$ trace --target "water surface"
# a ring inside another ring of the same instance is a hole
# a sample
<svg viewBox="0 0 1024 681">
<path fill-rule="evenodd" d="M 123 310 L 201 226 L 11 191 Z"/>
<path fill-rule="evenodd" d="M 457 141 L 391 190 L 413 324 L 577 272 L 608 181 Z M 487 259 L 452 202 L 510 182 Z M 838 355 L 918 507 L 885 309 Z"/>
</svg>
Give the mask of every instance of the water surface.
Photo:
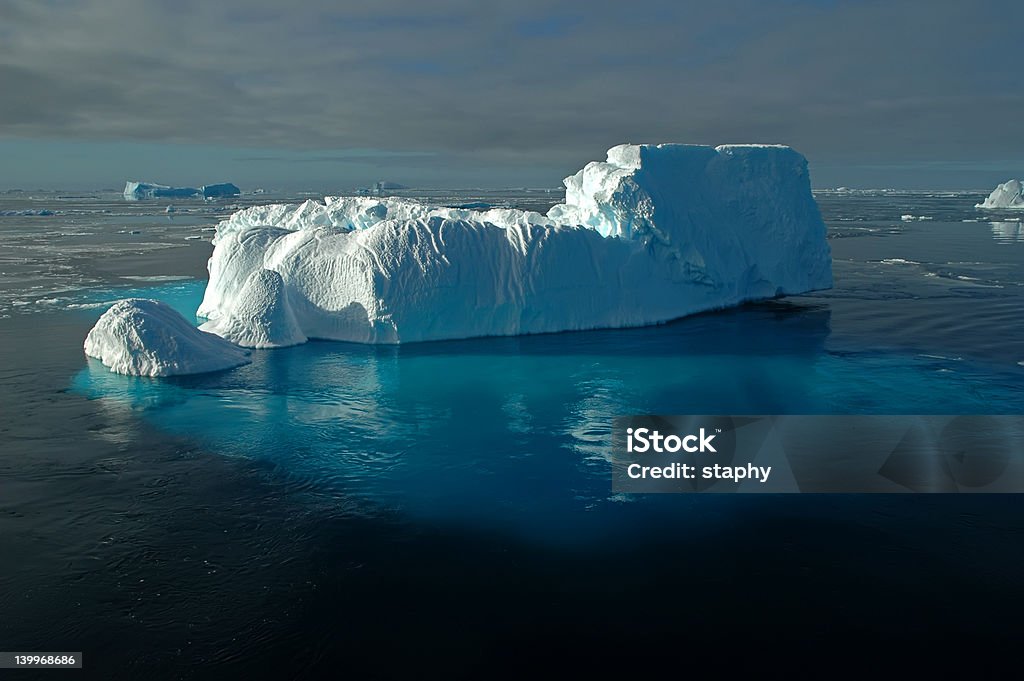
<svg viewBox="0 0 1024 681">
<path fill-rule="evenodd" d="M 345 670 L 357 676 L 395 677 L 443 664 L 453 678 L 530 667 L 545 654 L 570 655 L 582 672 L 633 668 L 629 648 L 648 641 L 718 648 L 732 634 L 748 646 L 780 640 L 782 631 L 821 645 L 869 631 L 874 639 L 935 646 L 937 641 L 1011 643 L 1022 603 L 1017 566 L 1024 557 L 1024 517 L 1016 496 L 624 496 L 611 494 L 606 458 L 611 417 L 628 413 L 1021 413 L 1024 406 L 1024 242 L 1015 216 L 975 211 L 980 193 L 820 193 L 835 260 L 834 290 L 697 316 L 658 327 L 380 347 L 324 342 L 253 354 L 253 365 L 217 374 L 161 380 L 116 376 L 81 353 L 85 332 L 112 299 L 140 295 L 161 298 L 190 314 L 201 295 L 211 227 L 232 205 L 196 203 L 169 219 L 162 204 L 122 204 L 114 196 L 5 198 L 0 208 L 53 210 L 54 215 L 0 217 L 10 247 L 0 259 L 0 534 L 8 551 L 0 552 L 0 648 L 87 650 L 86 675 L 95 678 L 222 678 L 226 670 L 287 679 L 304 670 Z M 546 195 L 469 197 L 536 208 L 559 197 Z"/>
</svg>

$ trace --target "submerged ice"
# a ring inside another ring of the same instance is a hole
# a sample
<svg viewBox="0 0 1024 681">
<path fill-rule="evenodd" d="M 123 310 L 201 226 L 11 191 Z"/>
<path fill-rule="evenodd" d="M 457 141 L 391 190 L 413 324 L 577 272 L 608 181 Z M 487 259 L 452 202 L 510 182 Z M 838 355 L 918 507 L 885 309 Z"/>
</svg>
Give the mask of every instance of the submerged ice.
<svg viewBox="0 0 1024 681">
<path fill-rule="evenodd" d="M 484 210 L 432 206 L 404 198 L 327 197 L 324 202 L 265 205 L 243 209 L 218 225 L 208 287 L 197 314 L 210 320 L 201 328 L 245 347 L 278 347 L 316 338 L 372 343 L 391 343 L 647 325 L 749 301 L 831 287 L 831 257 L 821 216 L 811 193 L 806 159 L 789 147 L 760 145 L 705 146 L 668 144 L 613 146 L 604 162 L 592 162 L 565 181 L 567 199 L 544 214 L 504 208 Z"/>
</svg>

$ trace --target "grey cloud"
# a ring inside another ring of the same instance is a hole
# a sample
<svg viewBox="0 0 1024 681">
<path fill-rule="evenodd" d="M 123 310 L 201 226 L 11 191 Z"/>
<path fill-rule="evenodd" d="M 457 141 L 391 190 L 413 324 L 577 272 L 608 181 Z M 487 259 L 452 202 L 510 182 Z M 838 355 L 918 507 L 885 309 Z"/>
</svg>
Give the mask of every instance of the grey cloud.
<svg viewBox="0 0 1024 681">
<path fill-rule="evenodd" d="M 1024 154 L 1018 123 L 1023 104 L 1013 21 L 1017 9 L 1008 2 L 819 2 L 739 0 L 715 3 L 640 2 L 519 2 L 514 5 L 447 0 L 440 2 L 300 2 L 131 2 L 124 0 L 40 3 L 35 0 L 0 0 L 6 40 L 0 41 L 0 135 L 184 142 L 295 150 L 360 148 L 441 153 L 574 164 L 619 141 L 779 141 L 816 155 L 870 160 L 895 154 L 905 158 L 971 158 L 998 152 L 1004 157 Z"/>
</svg>

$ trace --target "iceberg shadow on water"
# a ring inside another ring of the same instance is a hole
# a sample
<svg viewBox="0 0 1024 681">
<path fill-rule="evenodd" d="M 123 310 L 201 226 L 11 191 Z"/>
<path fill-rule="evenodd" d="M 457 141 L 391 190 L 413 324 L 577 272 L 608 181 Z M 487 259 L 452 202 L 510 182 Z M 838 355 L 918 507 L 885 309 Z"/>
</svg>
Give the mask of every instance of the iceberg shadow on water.
<svg viewBox="0 0 1024 681">
<path fill-rule="evenodd" d="M 348 353 L 364 352 L 396 358 L 445 355 L 555 355 L 606 355 L 648 357 L 669 357 L 684 354 L 693 356 L 730 354 L 767 355 L 813 355 L 822 351 L 830 330 L 831 310 L 824 304 L 796 302 L 781 299 L 744 304 L 738 307 L 706 312 L 650 326 L 488 337 L 376 346 L 357 343 L 342 343 Z M 765 324 L 770 324 L 777 332 L 765 333 Z"/>
</svg>

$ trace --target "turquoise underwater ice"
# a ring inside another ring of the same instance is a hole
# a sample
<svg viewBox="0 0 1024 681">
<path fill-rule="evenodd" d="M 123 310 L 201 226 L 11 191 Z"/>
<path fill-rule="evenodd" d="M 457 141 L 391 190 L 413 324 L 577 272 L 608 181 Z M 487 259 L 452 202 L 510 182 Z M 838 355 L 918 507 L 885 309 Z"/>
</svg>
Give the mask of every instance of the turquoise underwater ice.
<svg viewBox="0 0 1024 681">
<path fill-rule="evenodd" d="M 585 542 L 632 532 L 692 504 L 727 510 L 750 501 L 667 495 L 623 497 L 611 493 L 608 459 L 611 423 L 615 416 L 646 413 L 1020 413 L 1024 403 L 1017 373 L 976 363 L 892 352 L 841 352 L 828 349 L 831 313 L 823 303 L 775 301 L 692 317 L 657 327 L 383 346 L 318 341 L 283 349 L 254 351 L 252 365 L 207 375 L 153 379 L 115 375 L 94 359 L 74 378 L 73 388 L 116 410 L 127 410 L 166 432 L 190 439 L 212 455 L 254 458 L 310 496 L 362 514 L 398 513 L 416 520 L 502 530 L 554 543 Z M 204 282 L 178 282 L 126 293 L 165 300 L 186 315 L 196 309 Z"/>
</svg>

